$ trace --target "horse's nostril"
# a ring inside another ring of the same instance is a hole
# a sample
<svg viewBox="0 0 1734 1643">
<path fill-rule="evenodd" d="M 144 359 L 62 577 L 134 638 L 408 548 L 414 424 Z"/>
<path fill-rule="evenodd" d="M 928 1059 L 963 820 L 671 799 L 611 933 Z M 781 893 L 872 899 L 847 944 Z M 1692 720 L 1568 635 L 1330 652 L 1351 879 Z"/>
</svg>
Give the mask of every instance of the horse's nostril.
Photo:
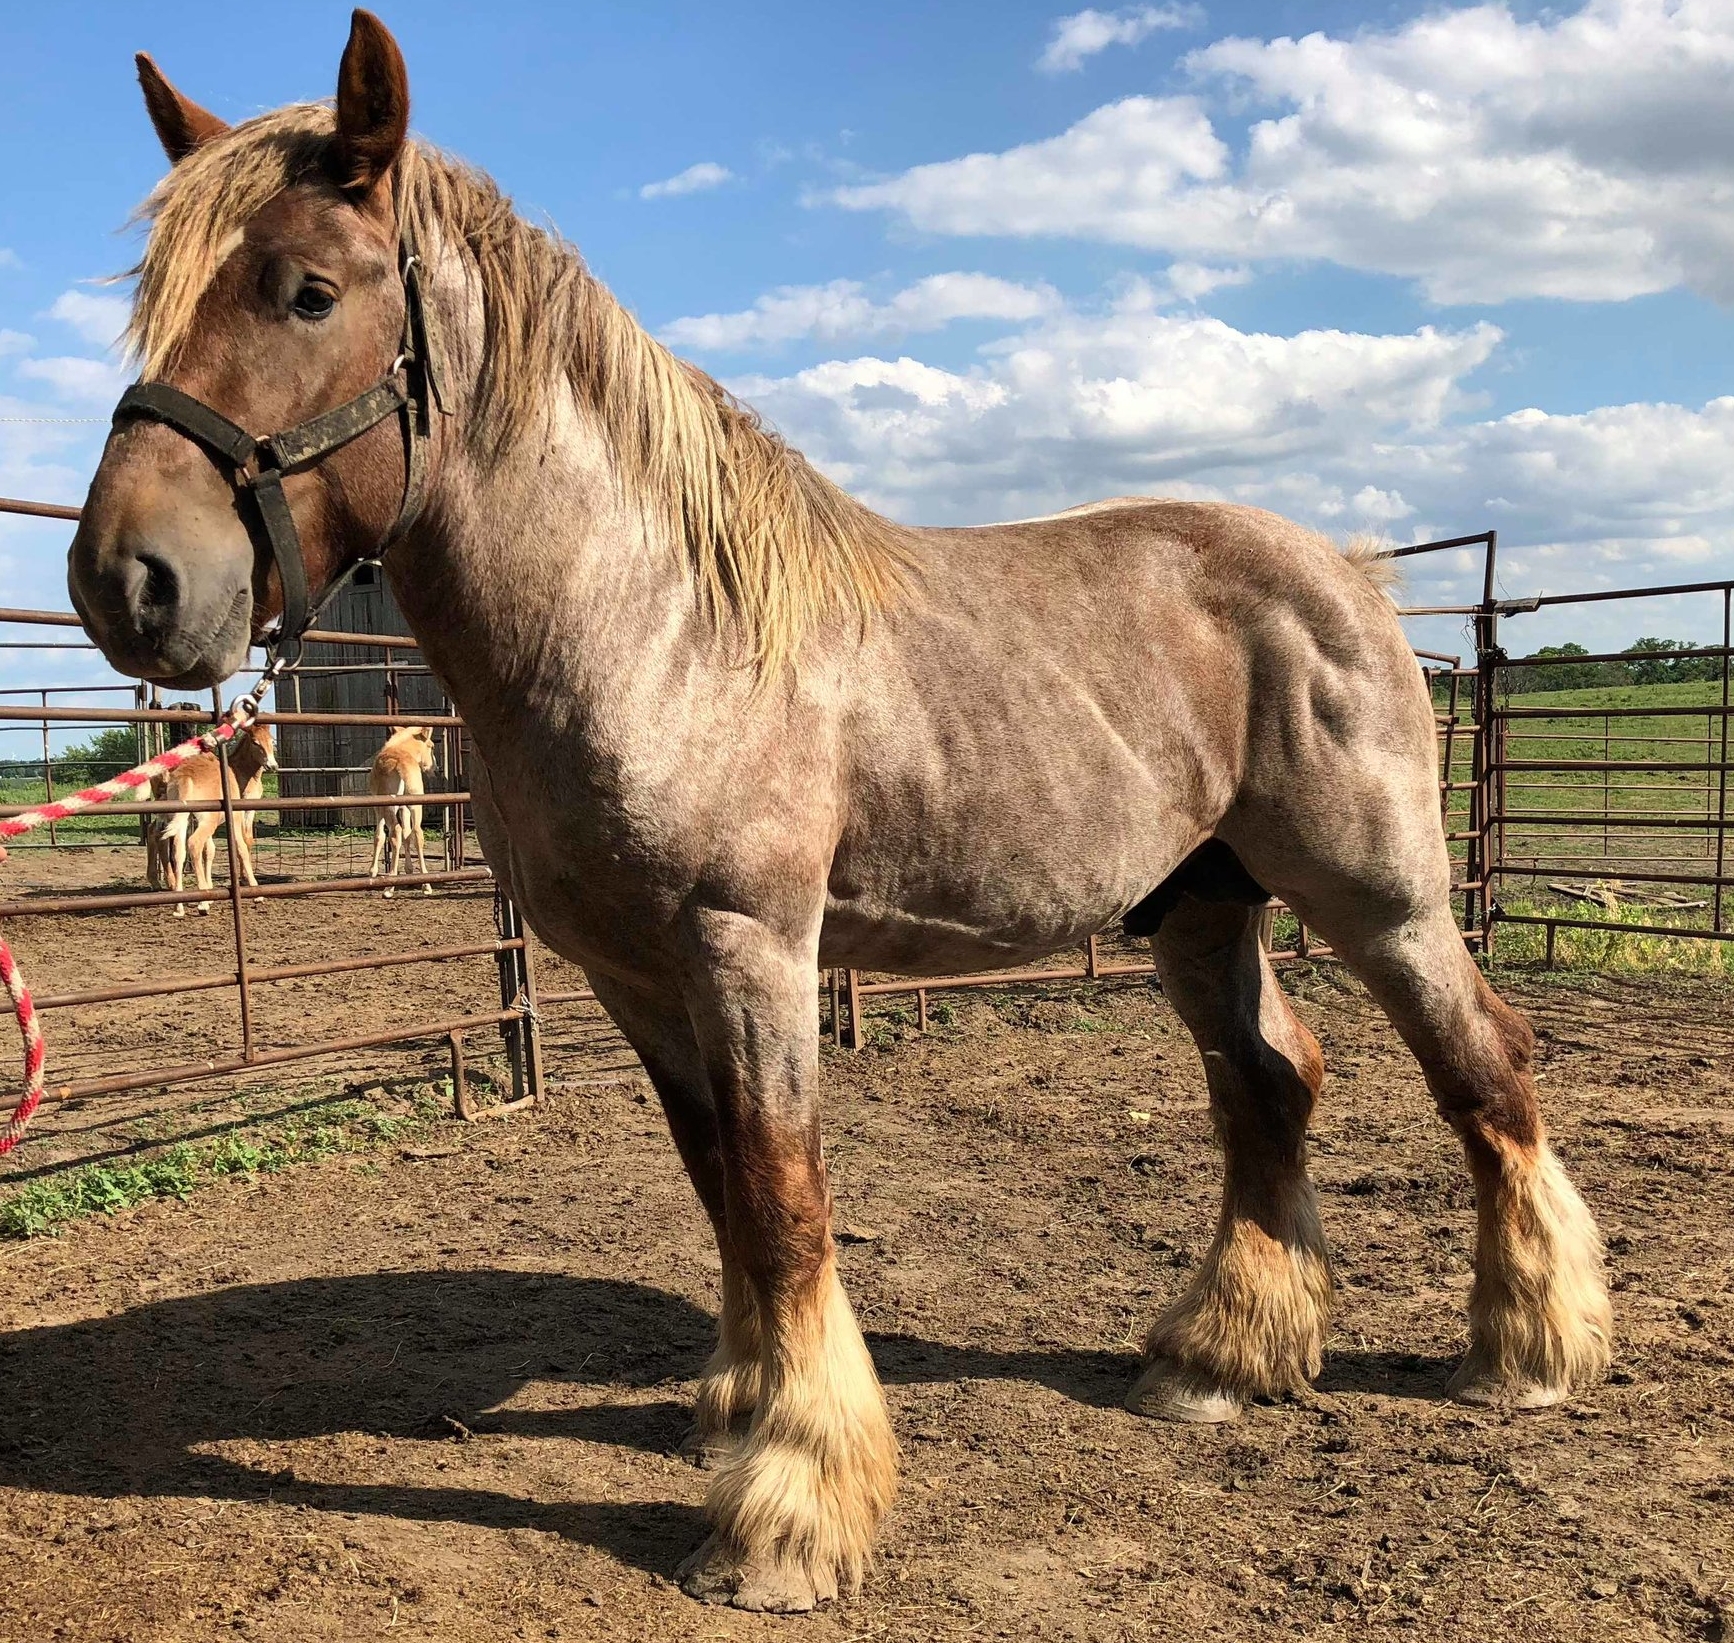
<svg viewBox="0 0 1734 1643">
<path fill-rule="evenodd" d="M 144 575 L 135 584 L 134 594 L 136 614 L 142 619 L 161 621 L 172 616 L 178 608 L 181 597 L 181 579 L 175 567 L 165 558 L 153 552 L 143 550 L 134 556 Z"/>
</svg>

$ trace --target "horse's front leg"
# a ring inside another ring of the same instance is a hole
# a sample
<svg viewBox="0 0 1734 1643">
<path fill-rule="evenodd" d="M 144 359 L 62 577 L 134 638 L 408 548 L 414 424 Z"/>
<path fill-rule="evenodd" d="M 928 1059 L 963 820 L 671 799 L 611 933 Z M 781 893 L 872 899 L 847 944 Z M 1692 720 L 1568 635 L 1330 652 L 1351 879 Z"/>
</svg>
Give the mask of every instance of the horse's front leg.
<svg viewBox="0 0 1734 1643">
<path fill-rule="evenodd" d="M 686 996 L 716 1107 L 728 1241 L 749 1290 L 760 1337 L 760 1396 L 748 1436 L 722 1463 L 707 1502 L 715 1531 L 680 1571 L 688 1594 L 749 1609 L 801 1612 L 857 1586 L 870 1561 L 876 1529 L 894 1493 L 897 1451 L 874 1368 L 838 1278 L 830 1229 L 830 1203 L 815 1100 L 817 1049 L 814 952 L 743 915 L 706 911 L 693 917 Z"/>
<path fill-rule="evenodd" d="M 681 1444 L 681 1450 L 701 1466 L 718 1464 L 743 1434 L 760 1397 L 760 1339 L 752 1292 L 729 1241 L 721 1148 L 716 1110 L 689 1012 L 681 997 L 646 993 L 624 986 L 598 970 L 589 977 L 595 995 L 638 1055 L 660 1099 L 674 1142 L 713 1228 L 721 1262 L 721 1305 L 717 1345 L 697 1384 L 693 1427 Z"/>
</svg>

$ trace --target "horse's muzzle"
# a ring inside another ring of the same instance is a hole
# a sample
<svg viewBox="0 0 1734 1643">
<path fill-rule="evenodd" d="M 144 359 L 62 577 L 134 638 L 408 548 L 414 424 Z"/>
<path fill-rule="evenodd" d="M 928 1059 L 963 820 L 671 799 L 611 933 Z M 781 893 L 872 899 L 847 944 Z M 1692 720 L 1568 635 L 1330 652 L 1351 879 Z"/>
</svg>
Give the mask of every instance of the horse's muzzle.
<svg viewBox="0 0 1734 1643">
<path fill-rule="evenodd" d="M 251 633 L 251 556 L 187 549 L 128 532 L 103 542 L 82 524 L 68 553 L 68 592 L 85 629 L 113 667 L 122 673 L 177 688 L 203 688 L 221 682 L 244 666 Z"/>
</svg>

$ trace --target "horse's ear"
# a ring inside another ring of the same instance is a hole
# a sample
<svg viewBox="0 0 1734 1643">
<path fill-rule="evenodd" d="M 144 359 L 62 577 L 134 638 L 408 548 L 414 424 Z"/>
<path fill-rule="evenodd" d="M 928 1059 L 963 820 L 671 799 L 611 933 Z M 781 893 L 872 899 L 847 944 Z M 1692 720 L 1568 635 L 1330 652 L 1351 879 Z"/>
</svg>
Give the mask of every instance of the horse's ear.
<svg viewBox="0 0 1734 1643">
<path fill-rule="evenodd" d="M 178 163 L 205 142 L 229 129 L 226 122 L 185 97 L 164 77 L 149 55 L 141 52 L 135 58 L 138 77 L 150 118 L 170 162 Z"/>
<path fill-rule="evenodd" d="M 406 66 L 397 43 L 382 23 L 370 13 L 356 8 L 340 68 L 336 101 L 337 131 L 337 180 L 343 187 L 365 199 L 390 173 L 408 132 L 409 96 Z"/>
</svg>

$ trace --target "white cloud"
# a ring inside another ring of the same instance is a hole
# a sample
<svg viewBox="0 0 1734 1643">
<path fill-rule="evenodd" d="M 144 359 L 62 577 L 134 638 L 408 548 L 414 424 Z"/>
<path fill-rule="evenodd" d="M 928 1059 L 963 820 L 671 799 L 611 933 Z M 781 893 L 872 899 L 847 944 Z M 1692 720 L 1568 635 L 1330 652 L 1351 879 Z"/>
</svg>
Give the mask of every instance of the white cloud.
<svg viewBox="0 0 1734 1643">
<path fill-rule="evenodd" d="M 981 351 L 973 368 L 946 371 L 909 356 L 839 358 L 790 375 L 744 377 L 731 384 L 833 476 L 897 518 L 958 525 L 1037 514 L 1104 496 L 1139 493 L 1236 501 L 1273 509 L 1339 535 L 1370 528 L 1412 542 L 1496 527 L 1504 543 L 1505 587 L 1514 592 L 1580 590 L 1706 578 L 1734 557 L 1734 395 L 1697 407 L 1635 403 L 1558 416 L 1535 409 L 1479 418 L 1464 379 L 1496 354 L 1501 334 L 1491 326 L 1384 336 L 1318 330 L 1287 337 L 1243 333 L 1217 320 L 1163 308 L 1160 292 L 1139 284 L 1099 311 L 1056 310 Z M 1529 619 L 1511 635 L 1514 648 L 1595 634 L 1615 647 L 1642 631 L 1705 632 L 1721 615 L 1705 606 L 1608 607 Z M 1409 593 L 1420 604 L 1479 598 L 1479 558 L 1464 552 L 1408 563 Z M 1459 648 L 1455 622 L 1443 621 L 1417 635 L 1435 648 Z"/>
<path fill-rule="evenodd" d="M 23 267 L 22 259 L 11 249 L 4 247 L 0 247 L 0 268 L 18 269 Z"/>
<path fill-rule="evenodd" d="M 34 338 L 26 333 L 0 327 L 0 358 L 10 354 L 27 352 L 34 344 Z"/>
<path fill-rule="evenodd" d="M 47 315 L 68 325 L 88 344 L 109 349 L 118 341 L 130 314 L 130 303 L 121 296 L 94 294 L 74 288 L 63 292 L 47 310 Z"/>
<path fill-rule="evenodd" d="M 902 516 L 968 521 L 1026 513 L 1106 494 L 1188 482 L 1220 483 L 1225 474 L 1302 462 L 1402 430 L 1433 426 L 1464 401 L 1460 381 L 1490 357 L 1501 337 L 1492 326 L 1386 337 L 1313 330 L 1289 338 L 1242 333 L 1217 320 L 1165 311 L 1159 292 L 1137 282 L 1101 312 L 1056 311 L 982 351 L 979 366 L 952 373 L 906 358 L 837 360 L 783 378 L 757 377 L 734 384 L 835 474 L 861 484 L 873 498 Z M 1398 517 L 1399 499 L 1380 498 L 1382 517 Z"/>
<path fill-rule="evenodd" d="M 1723 127 L 1734 58 L 1734 7 L 1721 0 L 1591 0 L 1574 14 L 1519 22 L 1502 3 L 1428 13 L 1393 30 L 1276 40 L 1224 39 L 1187 58 L 1198 94 L 1126 99 L 1095 110 L 1060 135 L 1011 149 L 923 165 L 887 180 L 837 189 L 828 198 L 848 208 L 894 211 L 919 228 L 942 234 L 1061 235 L 1125 244 L 1201 261 L 1308 258 L 1415 279 L 1440 302 L 1497 301 L 1524 295 L 1613 300 L 1684 284 L 1719 301 L 1734 301 L 1734 151 L 1710 136 Z M 1232 152 L 1215 128 L 1205 100 L 1271 110 Z"/>
<path fill-rule="evenodd" d="M 16 376 L 43 382 L 62 400 L 100 404 L 117 399 L 127 380 L 127 373 L 118 363 L 81 357 L 62 356 L 43 358 L 25 358 L 16 367 Z"/>
<path fill-rule="evenodd" d="M 1252 271 L 1245 267 L 1214 267 L 1188 262 L 1177 262 L 1170 265 L 1163 276 L 1166 284 L 1176 297 L 1185 302 L 1192 303 L 1217 289 L 1248 284 L 1252 278 Z"/>
<path fill-rule="evenodd" d="M 680 196 L 717 187 L 732 180 L 734 175 L 729 169 L 717 163 L 708 161 L 697 163 L 671 177 L 643 185 L 639 190 L 639 197 L 646 200 Z"/>
<path fill-rule="evenodd" d="M 1036 66 L 1046 72 L 1055 73 L 1081 69 L 1086 60 L 1113 45 L 1134 46 L 1156 30 L 1194 27 L 1203 21 L 1203 14 L 1196 5 L 1174 4 L 1159 6 L 1142 5 L 1111 13 L 1090 9 L 1055 20 L 1049 41 Z"/>
<path fill-rule="evenodd" d="M 934 331 L 960 320 L 1027 321 L 1058 306 L 1058 295 L 1046 286 L 1028 286 L 977 273 L 952 272 L 929 276 L 895 293 L 884 303 L 874 303 L 861 282 L 840 279 L 824 285 L 783 287 L 759 298 L 749 310 L 678 318 L 663 329 L 660 336 L 671 345 L 710 351 L 735 351 L 811 337 L 831 342 L 842 338 Z"/>
</svg>

